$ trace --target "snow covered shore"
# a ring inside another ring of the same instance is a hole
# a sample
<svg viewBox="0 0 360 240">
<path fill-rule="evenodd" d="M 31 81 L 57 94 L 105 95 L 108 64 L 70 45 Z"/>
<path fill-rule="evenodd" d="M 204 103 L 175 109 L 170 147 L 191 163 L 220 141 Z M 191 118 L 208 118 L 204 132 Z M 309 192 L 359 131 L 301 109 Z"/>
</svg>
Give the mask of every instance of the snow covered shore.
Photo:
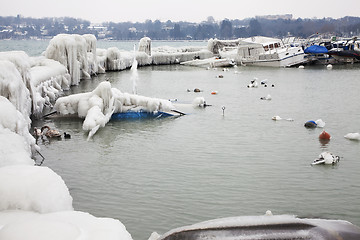
<svg viewBox="0 0 360 240">
<path fill-rule="evenodd" d="M 72 198 L 66 185 L 60 176 L 47 167 L 34 166 L 34 161 L 32 157 L 39 149 L 34 138 L 29 132 L 31 125 L 31 116 L 39 117 L 45 108 L 54 108 L 61 114 L 77 114 L 79 118 L 84 118 L 83 129 L 89 132 L 89 138 L 101 127 L 105 126 L 113 113 L 124 112 L 129 109 L 153 112 L 158 111 L 166 111 L 174 109 L 170 101 L 124 93 L 118 89 L 112 88 L 109 82 L 103 82 L 92 92 L 61 97 L 64 91 L 77 84 L 83 79 L 89 79 L 93 75 L 104 73 L 108 71 L 118 71 L 131 68 L 134 62 L 139 66 L 169 64 L 175 64 L 197 58 L 205 58 L 212 57 L 212 53 L 205 48 L 176 48 L 164 47 L 151 50 L 151 41 L 148 37 L 140 40 L 138 51 L 129 52 L 121 51 L 117 48 L 97 49 L 95 35 L 72 35 L 60 34 L 53 38 L 42 56 L 30 57 L 23 51 L 0 52 L 0 121 L 0 239 L 111 239 L 132 240 L 131 236 L 120 221 L 107 218 L 97 218 L 87 213 L 75 211 L 72 206 Z"/>
</svg>

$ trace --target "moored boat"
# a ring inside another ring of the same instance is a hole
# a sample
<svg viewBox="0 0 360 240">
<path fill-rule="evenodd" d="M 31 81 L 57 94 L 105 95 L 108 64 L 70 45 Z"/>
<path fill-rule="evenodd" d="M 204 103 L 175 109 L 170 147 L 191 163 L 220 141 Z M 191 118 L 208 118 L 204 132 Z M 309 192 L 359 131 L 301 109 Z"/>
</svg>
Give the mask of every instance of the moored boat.
<svg viewBox="0 0 360 240">
<path fill-rule="evenodd" d="M 302 64 L 306 62 L 303 49 L 299 46 L 295 46 L 290 44 L 284 44 L 281 39 L 265 37 L 261 36 L 250 37 L 239 42 L 237 53 L 237 57 L 235 60 L 243 65 L 255 65 L 259 66 L 282 67 L 289 67 Z"/>
</svg>

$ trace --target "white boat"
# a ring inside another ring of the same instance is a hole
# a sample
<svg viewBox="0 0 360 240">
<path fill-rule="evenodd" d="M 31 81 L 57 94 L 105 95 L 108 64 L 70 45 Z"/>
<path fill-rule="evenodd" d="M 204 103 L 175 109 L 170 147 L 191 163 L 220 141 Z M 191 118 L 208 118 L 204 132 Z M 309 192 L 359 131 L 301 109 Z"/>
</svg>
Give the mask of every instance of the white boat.
<svg viewBox="0 0 360 240">
<path fill-rule="evenodd" d="M 182 62 L 179 64 L 184 65 L 190 66 L 205 67 L 215 68 L 218 67 L 231 67 L 235 65 L 235 62 L 232 60 L 227 58 L 223 58 L 213 57 L 212 58 L 202 59 L 196 59 L 189 61 Z"/>
<path fill-rule="evenodd" d="M 239 42 L 236 61 L 243 65 L 255 65 L 259 66 L 282 67 L 289 67 L 302 64 L 308 61 L 304 58 L 305 54 L 301 46 L 295 46 L 291 44 L 284 44 L 281 39 L 265 37 L 261 36 L 255 36 L 250 38 L 244 39 Z"/>
</svg>

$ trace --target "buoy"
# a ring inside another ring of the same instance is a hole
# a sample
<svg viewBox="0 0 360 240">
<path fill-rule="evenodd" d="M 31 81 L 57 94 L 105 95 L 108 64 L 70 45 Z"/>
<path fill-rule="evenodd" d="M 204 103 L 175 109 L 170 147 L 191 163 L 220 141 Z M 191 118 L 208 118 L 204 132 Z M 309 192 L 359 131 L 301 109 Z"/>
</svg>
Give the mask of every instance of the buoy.
<svg viewBox="0 0 360 240">
<path fill-rule="evenodd" d="M 219 92 L 215 91 L 212 91 L 211 94 L 213 95 L 215 95 Z"/>
<path fill-rule="evenodd" d="M 200 92 L 200 89 L 199 88 L 195 88 L 194 91 L 195 92 Z"/>
<path fill-rule="evenodd" d="M 326 165 L 334 165 L 340 161 L 340 157 L 329 152 L 322 152 L 317 159 L 315 159 L 311 165 L 325 164 Z"/>
<path fill-rule="evenodd" d="M 331 137 L 329 133 L 328 134 L 325 130 L 319 135 L 319 139 L 330 140 Z"/>
<path fill-rule="evenodd" d="M 334 67 L 330 64 L 328 64 L 327 67 L 327 69 L 332 69 Z"/>
<path fill-rule="evenodd" d="M 308 121 L 303 125 L 307 128 L 316 128 L 317 126 L 318 125 L 314 122 L 316 121 Z"/>
<path fill-rule="evenodd" d="M 306 68 L 302 65 L 301 65 L 297 68 L 302 69 Z"/>
<path fill-rule="evenodd" d="M 71 135 L 65 132 L 64 133 L 64 138 L 66 139 L 70 139 L 71 137 Z"/>
<path fill-rule="evenodd" d="M 274 116 L 273 115 L 272 120 L 277 121 L 283 119 L 279 116 Z"/>
<path fill-rule="evenodd" d="M 349 133 L 344 136 L 346 139 L 353 140 L 359 140 L 360 142 L 360 133 L 356 132 L 354 133 Z"/>
</svg>

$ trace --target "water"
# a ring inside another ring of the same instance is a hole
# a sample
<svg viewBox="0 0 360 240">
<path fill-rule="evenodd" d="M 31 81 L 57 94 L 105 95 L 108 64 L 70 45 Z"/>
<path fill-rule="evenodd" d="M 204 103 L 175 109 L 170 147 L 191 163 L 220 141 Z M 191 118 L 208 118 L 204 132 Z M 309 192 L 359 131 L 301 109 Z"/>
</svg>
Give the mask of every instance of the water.
<svg viewBox="0 0 360 240">
<path fill-rule="evenodd" d="M 343 137 L 347 132 L 360 132 L 359 81 L 360 68 L 356 65 L 336 66 L 330 71 L 324 66 L 301 69 L 292 68 L 288 69 L 245 67 L 232 68 L 227 72 L 175 65 L 141 67 L 137 69 L 137 91 L 139 95 L 169 99 L 177 98 L 179 103 L 191 103 L 194 98 L 201 96 L 212 106 L 203 109 L 183 108 L 189 115 L 174 119 L 135 121 L 113 121 L 98 131 L 91 141 L 86 141 L 88 135 L 82 129 L 82 121 L 78 119 L 57 119 L 33 122 L 34 128 L 45 124 L 71 134 L 71 139 L 38 143 L 45 158 L 43 165 L 51 168 L 63 178 L 70 190 L 75 210 L 88 212 L 98 217 L 109 217 L 119 219 L 136 240 L 146 240 L 153 231 L 163 233 L 173 228 L 215 218 L 242 215 L 263 215 L 268 208 L 275 214 L 293 214 L 302 217 L 316 217 L 347 220 L 360 226 L 360 176 L 360 142 L 350 141 Z M 122 91 L 131 93 L 133 88 L 130 70 L 118 72 L 111 72 L 83 81 L 65 94 L 69 94 L 89 91 L 106 79 Z M 311 166 L 310 163 L 323 151 L 330 151 L 342 157 L 337 166 Z M 328 144 L 320 144 L 318 136 L 323 129 L 307 129 L 303 126 L 306 121 L 320 119 L 326 122 L 325 130 L 333 136 Z M 268 79 L 268 88 L 261 86 L 254 90 L 246 87 L 255 76 L 260 80 Z M 293 118 L 295 121 L 274 121 L 270 119 L 276 115 L 285 118 Z M 272 96 L 272 101 L 259 100 L 268 94 Z M 186 92 L 200 87 L 201 93 Z M 211 91 L 218 91 L 218 95 L 211 95 Z M 221 73 L 225 78 L 216 78 Z"/>
</svg>

